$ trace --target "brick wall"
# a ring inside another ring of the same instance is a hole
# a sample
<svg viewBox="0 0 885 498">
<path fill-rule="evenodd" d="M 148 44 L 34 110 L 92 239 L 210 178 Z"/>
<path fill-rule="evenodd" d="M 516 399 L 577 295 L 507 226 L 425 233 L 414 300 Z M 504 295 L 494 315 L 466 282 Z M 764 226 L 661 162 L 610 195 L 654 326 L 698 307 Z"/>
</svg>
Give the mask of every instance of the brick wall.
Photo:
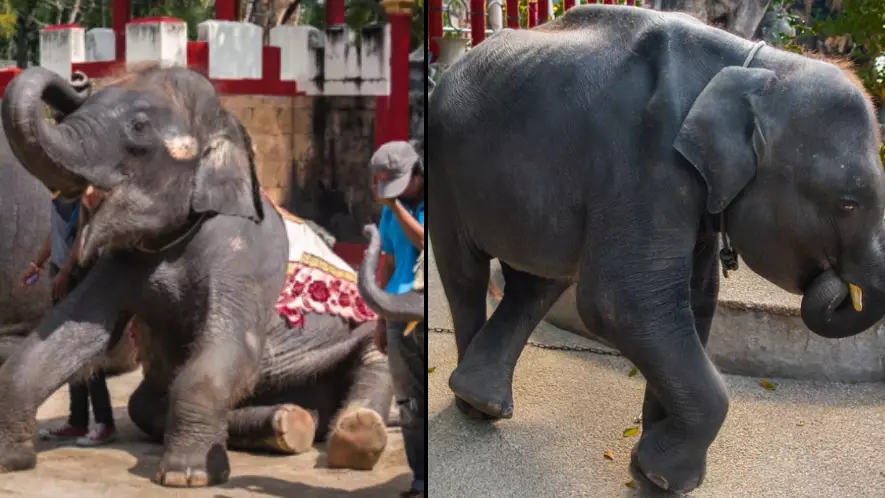
<svg viewBox="0 0 885 498">
<path fill-rule="evenodd" d="M 380 211 L 372 196 L 367 166 L 374 147 L 374 99 L 354 97 L 282 97 L 230 95 L 221 97 L 223 104 L 243 122 L 252 137 L 256 149 L 259 180 L 276 202 L 297 214 L 315 221 L 329 230 L 340 242 L 365 242 L 361 234 L 363 225 L 375 222 Z"/>
</svg>

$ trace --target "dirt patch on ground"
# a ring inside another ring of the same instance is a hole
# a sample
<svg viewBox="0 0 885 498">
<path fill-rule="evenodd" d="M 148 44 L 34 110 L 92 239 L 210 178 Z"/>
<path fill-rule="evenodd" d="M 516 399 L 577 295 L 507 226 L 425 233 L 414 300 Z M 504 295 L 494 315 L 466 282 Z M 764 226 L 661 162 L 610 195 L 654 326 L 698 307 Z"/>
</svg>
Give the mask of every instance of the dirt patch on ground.
<svg viewBox="0 0 885 498">
<path fill-rule="evenodd" d="M 162 447 L 148 441 L 129 419 L 126 410 L 126 401 L 142 377 L 140 372 L 108 380 L 120 439 L 107 447 L 86 449 L 45 442 L 38 442 L 38 464 L 35 470 L 4 475 L 0 482 L 0 495 L 28 497 L 180 497 L 276 497 L 329 498 L 343 496 L 387 498 L 409 488 L 410 474 L 404 455 L 401 434 L 398 429 L 391 429 L 388 447 L 375 469 L 367 472 L 325 469 L 325 449 L 323 444 L 307 453 L 295 456 L 280 456 L 230 452 L 232 475 L 228 484 L 212 488 L 185 490 L 166 489 L 150 482 L 162 453 Z M 68 412 L 68 390 L 63 386 L 38 411 L 39 427 L 47 427 L 61 422 Z"/>
</svg>

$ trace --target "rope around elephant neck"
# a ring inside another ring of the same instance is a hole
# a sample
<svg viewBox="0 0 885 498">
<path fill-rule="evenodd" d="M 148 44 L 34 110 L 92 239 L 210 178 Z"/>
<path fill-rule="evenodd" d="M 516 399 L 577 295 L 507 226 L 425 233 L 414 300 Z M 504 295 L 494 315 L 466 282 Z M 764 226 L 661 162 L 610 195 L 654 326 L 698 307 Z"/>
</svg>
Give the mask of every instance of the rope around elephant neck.
<svg viewBox="0 0 885 498">
<path fill-rule="evenodd" d="M 207 217 L 207 213 L 203 213 L 192 226 L 187 229 L 183 234 L 157 249 L 147 249 L 141 242 L 135 246 L 136 250 L 149 254 L 155 254 L 163 252 L 171 248 L 180 243 L 194 233 L 196 229 L 200 227 Z"/>
<path fill-rule="evenodd" d="M 722 242 L 722 249 L 720 250 L 719 257 L 722 264 L 722 270 L 724 278 L 728 278 L 728 272 L 738 270 L 739 266 L 736 252 L 731 244 L 727 234 L 725 209 L 723 209 L 720 215 L 720 234 Z M 748 54 L 742 66 L 744 68 L 748 68 L 751 63 L 762 47 L 766 45 L 766 41 L 760 41 L 755 44 Z"/>
</svg>

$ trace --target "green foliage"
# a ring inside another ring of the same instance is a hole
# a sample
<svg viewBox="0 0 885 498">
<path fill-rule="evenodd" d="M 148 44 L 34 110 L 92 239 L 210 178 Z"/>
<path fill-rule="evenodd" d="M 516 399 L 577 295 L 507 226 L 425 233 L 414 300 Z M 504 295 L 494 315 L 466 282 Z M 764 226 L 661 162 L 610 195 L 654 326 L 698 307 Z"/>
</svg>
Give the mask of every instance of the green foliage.
<svg viewBox="0 0 885 498">
<path fill-rule="evenodd" d="M 867 89 L 874 97 L 879 105 L 885 104 L 885 60 L 876 65 L 876 58 L 885 54 L 885 2 L 881 0 L 843 0 L 840 12 L 826 12 L 819 9 L 815 10 L 807 24 L 799 15 L 787 14 L 788 21 L 796 30 L 796 37 L 792 39 L 785 38 L 780 41 L 783 48 L 801 53 L 808 40 L 847 37 L 850 41 L 851 51 L 849 55 L 855 66 L 855 70 Z M 772 7 L 779 6 L 790 7 L 793 2 L 786 0 L 774 0 Z"/>
</svg>

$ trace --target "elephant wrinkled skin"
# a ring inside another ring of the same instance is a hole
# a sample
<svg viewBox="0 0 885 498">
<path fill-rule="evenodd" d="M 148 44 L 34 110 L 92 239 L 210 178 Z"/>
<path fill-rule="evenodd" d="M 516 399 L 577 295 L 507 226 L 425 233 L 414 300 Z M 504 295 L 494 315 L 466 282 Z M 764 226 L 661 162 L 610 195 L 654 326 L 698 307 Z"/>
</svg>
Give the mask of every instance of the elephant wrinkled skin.
<svg viewBox="0 0 885 498">
<path fill-rule="evenodd" d="M 643 434 L 633 451 L 632 465 L 658 487 L 682 492 L 697 488 L 705 477 L 707 452 L 729 411 L 725 384 L 704 351 L 718 295 L 717 236 L 723 226 L 737 252 L 751 269 L 784 289 L 803 294 L 802 319 L 814 333 L 834 338 L 859 334 L 885 315 L 885 279 L 883 273 L 885 179 L 878 153 L 880 141 L 871 103 L 849 77 L 834 65 L 765 46 L 748 58 L 757 45 L 679 14 L 617 6 L 588 5 L 573 9 L 560 18 L 533 30 L 503 30 L 466 54 L 443 75 L 429 100 L 428 146 L 435 207 L 428 224 L 443 286 L 452 313 L 459 363 L 449 380 L 459 408 L 493 418 L 512 417 L 512 372 L 532 330 L 567 286 L 576 281 L 579 313 L 586 326 L 616 346 L 648 379 L 643 408 Z M 501 260 L 507 293 L 487 322 L 485 298 L 491 257 Z"/>
<path fill-rule="evenodd" d="M 38 406 L 76 371 L 106 350 L 131 316 L 137 315 L 144 380 L 129 399 L 129 415 L 137 426 L 165 445 L 156 480 L 165 486 L 202 486 L 226 482 L 230 473 L 226 447 L 300 453 L 328 435 L 328 464 L 335 467 L 372 469 L 387 443 L 386 421 L 393 397 L 387 361 L 372 346 L 373 321 L 355 326 L 341 316 L 306 312 L 303 326 L 292 326 L 274 309 L 287 275 L 289 241 L 282 217 L 260 192 L 251 141 L 242 123 L 224 109 L 209 80 L 188 69 L 152 66 L 123 76 L 83 101 L 53 72 L 38 67 L 26 70 L 9 84 L 0 112 L 13 152 L 27 170 L 49 188 L 76 194 L 90 185 L 104 192 L 104 201 L 83 231 L 80 261 L 94 263 L 86 278 L 42 320 L 18 351 L 0 369 L 0 470 L 11 471 L 33 468 L 37 460 L 32 442 Z M 65 119 L 54 126 L 41 117 L 43 101 L 66 113 Z"/>
</svg>

